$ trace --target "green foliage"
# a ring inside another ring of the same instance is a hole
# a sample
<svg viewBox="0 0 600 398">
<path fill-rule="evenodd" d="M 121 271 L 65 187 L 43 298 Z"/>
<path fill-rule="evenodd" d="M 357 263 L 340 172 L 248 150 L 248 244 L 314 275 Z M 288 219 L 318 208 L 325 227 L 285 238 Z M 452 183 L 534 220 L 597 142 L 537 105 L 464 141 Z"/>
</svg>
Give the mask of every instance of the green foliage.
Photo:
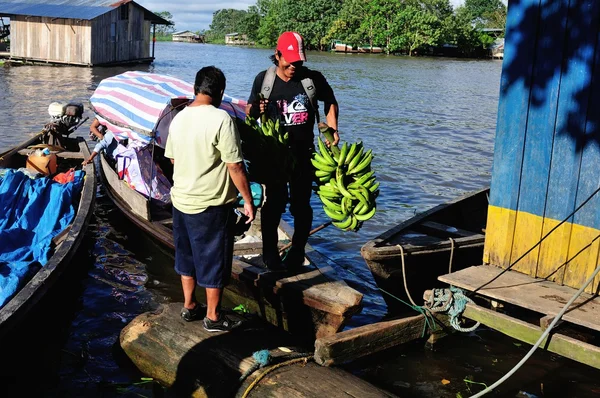
<svg viewBox="0 0 600 398">
<path fill-rule="evenodd" d="M 450 44 L 457 46 L 462 54 L 469 56 L 477 54 L 492 43 L 495 37 L 504 35 L 482 33 L 483 28 L 505 29 L 506 9 L 501 0 L 465 0 L 465 5 L 454 10 L 449 0 L 258 0 L 246 10 L 223 9 L 214 13 L 210 30 L 206 32 L 207 40 L 213 42 L 223 42 L 225 34 L 235 32 L 248 35 L 249 40 L 274 49 L 278 37 L 282 32 L 290 30 L 297 31 L 304 36 L 307 49 L 328 50 L 333 40 L 341 40 L 351 45 L 366 45 L 384 47 L 387 53 L 401 52 L 411 54 L 432 47 Z"/>
<path fill-rule="evenodd" d="M 163 37 L 168 36 L 174 32 L 175 30 L 173 22 L 173 17 L 171 13 L 167 11 L 162 11 L 153 13 L 168 21 L 173 25 L 155 25 L 155 31 L 158 41 L 158 37 Z"/>
</svg>

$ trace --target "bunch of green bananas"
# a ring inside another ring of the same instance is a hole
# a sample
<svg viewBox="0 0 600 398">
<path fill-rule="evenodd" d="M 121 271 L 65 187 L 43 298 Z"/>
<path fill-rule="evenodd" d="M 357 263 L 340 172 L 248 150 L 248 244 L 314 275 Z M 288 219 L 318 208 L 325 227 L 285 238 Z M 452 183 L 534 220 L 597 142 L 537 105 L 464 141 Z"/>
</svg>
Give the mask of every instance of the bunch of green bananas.
<svg viewBox="0 0 600 398">
<path fill-rule="evenodd" d="M 379 193 L 379 184 L 376 180 L 375 173 L 371 169 L 371 162 L 374 156 L 371 150 L 365 150 L 361 141 L 351 144 L 344 142 L 341 148 L 334 146 L 329 147 L 317 136 L 318 146 L 318 152 L 315 152 L 311 161 L 315 169 L 315 176 L 318 182 L 317 194 L 322 202 L 324 211 L 333 220 L 333 225 L 345 231 L 358 231 L 363 222 L 373 217 L 376 211 L 376 205 L 375 200 Z M 328 138 L 331 142 L 332 138 Z"/>
<path fill-rule="evenodd" d="M 272 119 L 266 118 L 263 113 L 260 124 L 255 118 L 247 115 L 243 126 L 238 122 L 238 127 L 242 143 L 242 152 L 247 165 L 248 173 L 251 180 L 262 183 L 271 182 L 279 182 L 288 181 L 292 171 L 295 166 L 295 159 L 290 150 L 288 144 L 289 135 L 280 124 L 279 120 L 273 121 Z"/>
</svg>

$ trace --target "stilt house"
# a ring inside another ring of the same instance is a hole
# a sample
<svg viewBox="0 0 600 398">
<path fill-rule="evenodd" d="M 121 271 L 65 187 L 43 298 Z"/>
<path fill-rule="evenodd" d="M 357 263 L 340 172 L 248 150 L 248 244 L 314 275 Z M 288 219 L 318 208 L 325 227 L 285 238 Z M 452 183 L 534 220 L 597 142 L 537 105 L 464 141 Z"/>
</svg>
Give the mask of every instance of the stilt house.
<svg viewBox="0 0 600 398">
<path fill-rule="evenodd" d="M 50 63 L 92 66 L 93 65 L 110 65 L 130 63 L 151 63 L 154 59 L 154 26 L 158 24 L 170 25 L 171 23 L 131 0 L 0 0 L 0 17 L 10 17 L 11 59 Z"/>
</svg>

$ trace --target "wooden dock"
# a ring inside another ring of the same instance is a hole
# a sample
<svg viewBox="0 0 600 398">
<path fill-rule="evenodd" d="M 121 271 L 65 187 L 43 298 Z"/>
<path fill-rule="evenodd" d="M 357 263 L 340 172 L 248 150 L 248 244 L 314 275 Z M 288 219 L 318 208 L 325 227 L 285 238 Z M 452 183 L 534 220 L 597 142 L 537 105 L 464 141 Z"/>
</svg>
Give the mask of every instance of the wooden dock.
<svg viewBox="0 0 600 398">
<path fill-rule="evenodd" d="M 502 304 L 510 304 L 539 314 L 539 323 L 535 324 L 519 319 L 511 314 L 501 313 L 478 305 L 468 304 L 463 316 L 486 325 L 507 335 L 530 344 L 534 344 L 556 316 L 578 290 L 567 286 L 562 286 L 547 280 L 533 277 L 514 271 L 503 272 L 502 268 L 486 265 L 468 267 L 463 270 L 439 277 L 439 280 L 463 289 L 476 292 L 478 296 L 493 300 Z M 563 356 L 591 366 L 600 369 L 600 347 L 590 342 L 600 329 L 600 300 L 599 296 L 583 293 L 566 312 L 562 319 L 562 324 L 552 332 L 540 347 Z M 576 338 L 563 334 L 563 330 L 571 327 L 583 332 Z"/>
</svg>

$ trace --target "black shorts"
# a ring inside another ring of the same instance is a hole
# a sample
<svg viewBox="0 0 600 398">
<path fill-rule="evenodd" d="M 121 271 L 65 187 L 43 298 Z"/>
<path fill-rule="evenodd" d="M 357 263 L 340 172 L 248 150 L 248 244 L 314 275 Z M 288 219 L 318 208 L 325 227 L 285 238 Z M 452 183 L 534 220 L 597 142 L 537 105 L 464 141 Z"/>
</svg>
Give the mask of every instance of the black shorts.
<svg viewBox="0 0 600 398">
<path fill-rule="evenodd" d="M 210 207 L 198 214 L 190 214 L 182 213 L 173 206 L 173 231 L 175 247 L 175 270 L 179 275 L 196 277 L 197 285 L 207 288 L 223 288 L 228 284 L 231 272 L 233 253 L 233 228 L 236 218 L 231 205 Z"/>
</svg>

